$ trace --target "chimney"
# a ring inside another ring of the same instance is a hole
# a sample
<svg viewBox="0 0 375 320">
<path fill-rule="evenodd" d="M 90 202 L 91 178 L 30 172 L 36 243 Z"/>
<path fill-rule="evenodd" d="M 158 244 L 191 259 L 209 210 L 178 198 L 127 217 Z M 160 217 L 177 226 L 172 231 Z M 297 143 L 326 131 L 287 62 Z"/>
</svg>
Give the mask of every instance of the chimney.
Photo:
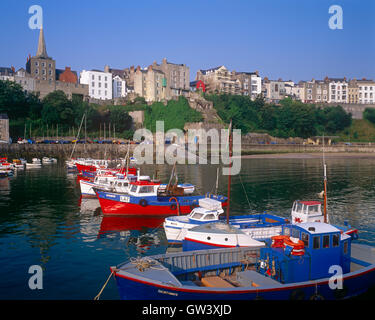
<svg viewBox="0 0 375 320">
<path fill-rule="evenodd" d="M 163 58 L 162 62 L 164 63 L 162 64 L 167 64 L 167 59 L 165 58 Z"/>
<path fill-rule="evenodd" d="M 110 71 L 109 70 L 109 66 L 107 65 L 105 65 L 104 70 L 104 72 L 109 73 Z"/>
<path fill-rule="evenodd" d="M 148 70 L 151 71 L 152 71 L 152 65 L 149 65 Z"/>
<path fill-rule="evenodd" d="M 71 71 L 71 67 L 65 67 L 65 71 Z"/>
<path fill-rule="evenodd" d="M 255 73 L 258 77 L 259 75 L 259 71 L 257 70 L 256 69 Z"/>
</svg>

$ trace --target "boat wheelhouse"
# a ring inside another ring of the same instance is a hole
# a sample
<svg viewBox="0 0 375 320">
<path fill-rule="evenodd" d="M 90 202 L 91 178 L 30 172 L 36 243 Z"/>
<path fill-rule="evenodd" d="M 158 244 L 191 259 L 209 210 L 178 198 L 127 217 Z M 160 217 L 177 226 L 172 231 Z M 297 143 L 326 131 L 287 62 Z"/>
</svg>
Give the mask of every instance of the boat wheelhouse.
<svg viewBox="0 0 375 320">
<path fill-rule="evenodd" d="M 321 202 L 317 201 L 304 201 L 296 200 L 293 205 L 291 213 L 292 221 L 292 223 L 316 222 L 324 222 L 324 216 L 322 212 L 321 206 L 322 206 Z"/>
</svg>

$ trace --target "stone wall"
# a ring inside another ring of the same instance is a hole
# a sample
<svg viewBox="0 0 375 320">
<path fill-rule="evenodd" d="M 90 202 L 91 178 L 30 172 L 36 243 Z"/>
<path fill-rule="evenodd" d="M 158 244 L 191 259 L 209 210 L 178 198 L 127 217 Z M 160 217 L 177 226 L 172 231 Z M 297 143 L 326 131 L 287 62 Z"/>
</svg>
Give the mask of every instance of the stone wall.
<svg viewBox="0 0 375 320">
<path fill-rule="evenodd" d="M 366 108 L 375 108 L 375 104 L 354 104 L 336 103 L 334 104 L 320 104 L 322 105 L 317 104 L 317 106 L 320 106 L 324 108 L 324 107 L 341 105 L 343 108 L 347 113 L 351 113 L 353 119 L 363 119 L 363 113 Z"/>
</svg>

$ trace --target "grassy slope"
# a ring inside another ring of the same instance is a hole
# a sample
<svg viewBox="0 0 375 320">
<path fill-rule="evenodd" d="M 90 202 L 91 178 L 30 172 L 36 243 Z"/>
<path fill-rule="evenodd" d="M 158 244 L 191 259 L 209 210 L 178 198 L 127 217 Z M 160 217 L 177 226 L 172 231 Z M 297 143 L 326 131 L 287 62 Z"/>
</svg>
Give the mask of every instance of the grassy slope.
<svg viewBox="0 0 375 320">
<path fill-rule="evenodd" d="M 367 120 L 364 119 L 360 120 L 353 119 L 352 124 L 348 129 L 347 129 L 336 135 L 340 136 L 340 137 L 339 141 L 352 142 L 375 142 L 375 127 L 372 123 Z"/>
</svg>

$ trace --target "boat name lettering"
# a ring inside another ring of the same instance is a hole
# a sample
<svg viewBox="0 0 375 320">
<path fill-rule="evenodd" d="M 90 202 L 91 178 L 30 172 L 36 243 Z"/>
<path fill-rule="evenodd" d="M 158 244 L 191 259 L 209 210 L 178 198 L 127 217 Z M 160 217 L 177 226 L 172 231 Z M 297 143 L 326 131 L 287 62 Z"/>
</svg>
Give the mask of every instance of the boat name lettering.
<svg viewBox="0 0 375 320">
<path fill-rule="evenodd" d="M 123 202 L 130 202 L 130 197 L 128 196 L 120 196 L 120 201 Z"/>
</svg>

